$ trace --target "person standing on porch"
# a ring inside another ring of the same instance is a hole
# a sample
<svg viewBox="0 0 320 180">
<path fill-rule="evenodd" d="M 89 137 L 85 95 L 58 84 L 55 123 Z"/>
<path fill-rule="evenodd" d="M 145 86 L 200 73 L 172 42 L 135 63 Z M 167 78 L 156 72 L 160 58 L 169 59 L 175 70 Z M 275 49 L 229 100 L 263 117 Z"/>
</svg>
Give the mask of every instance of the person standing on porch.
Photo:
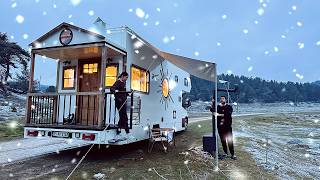
<svg viewBox="0 0 320 180">
<path fill-rule="evenodd" d="M 125 129 L 126 133 L 129 133 L 128 120 L 127 113 L 127 109 L 126 105 L 127 97 L 128 93 L 126 93 L 126 81 L 128 78 L 128 73 L 126 72 L 122 72 L 119 77 L 117 81 L 110 87 L 110 90 L 113 94 L 114 92 L 115 100 L 115 105 L 119 112 L 119 120 L 118 125 L 117 134 L 120 134 L 121 133 L 121 129 Z"/>
<path fill-rule="evenodd" d="M 224 153 L 226 153 L 221 156 L 222 159 L 228 156 L 228 149 L 229 148 L 230 153 L 231 155 L 231 159 L 237 160 L 236 159 L 238 158 L 235 156 L 234 149 L 233 141 L 232 124 L 232 114 L 233 110 L 232 106 L 226 103 L 226 98 L 225 96 L 221 96 L 220 99 L 220 103 L 217 108 L 217 119 L 218 131 L 221 141 Z M 228 147 L 227 148 L 227 143 L 228 145 Z"/>
</svg>

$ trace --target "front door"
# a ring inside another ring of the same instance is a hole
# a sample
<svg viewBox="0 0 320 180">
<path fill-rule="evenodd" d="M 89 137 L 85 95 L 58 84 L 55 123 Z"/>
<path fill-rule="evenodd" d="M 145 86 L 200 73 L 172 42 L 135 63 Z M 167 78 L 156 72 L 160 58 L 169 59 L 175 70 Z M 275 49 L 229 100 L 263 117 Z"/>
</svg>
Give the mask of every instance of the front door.
<svg viewBox="0 0 320 180">
<path fill-rule="evenodd" d="M 95 92 L 99 91 L 100 81 L 100 59 L 91 59 L 89 60 L 79 60 L 79 87 L 78 91 L 81 92 Z M 93 126 L 98 125 L 98 113 L 99 111 L 98 106 L 99 96 L 97 95 L 81 95 L 77 97 L 78 99 L 78 113 L 77 122 L 81 125 L 89 126 Z"/>
</svg>

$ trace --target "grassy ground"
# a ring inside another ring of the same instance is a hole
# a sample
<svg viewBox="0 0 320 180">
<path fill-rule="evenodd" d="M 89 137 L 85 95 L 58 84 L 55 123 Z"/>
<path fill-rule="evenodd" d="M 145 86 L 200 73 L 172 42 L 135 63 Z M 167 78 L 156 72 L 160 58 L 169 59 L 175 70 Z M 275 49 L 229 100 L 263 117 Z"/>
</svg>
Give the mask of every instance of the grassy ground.
<svg viewBox="0 0 320 180">
<path fill-rule="evenodd" d="M 21 120 L 15 119 L 4 122 L 1 122 L 0 125 L 0 141 L 6 141 L 15 139 L 24 137 L 23 136 L 23 123 L 22 125 Z"/>
<path fill-rule="evenodd" d="M 197 147 L 202 145 L 202 136 L 211 132 L 211 125 L 210 121 L 202 121 L 190 125 L 188 131 L 180 133 L 176 137 L 176 147 L 171 149 L 166 155 L 157 145 L 151 154 L 146 152 L 147 146 L 147 142 L 137 143 L 126 146 L 112 147 L 102 150 L 94 149 L 81 164 L 70 179 L 91 179 L 93 175 L 100 172 L 106 175 L 106 179 L 231 179 L 276 179 L 274 175 L 264 170 L 256 165 L 250 154 L 242 150 L 242 145 L 246 139 L 237 139 L 236 152 L 239 159 L 235 161 L 230 159 L 220 161 L 220 167 L 221 171 L 214 171 L 213 159 L 204 159 L 203 156 L 188 150 L 192 147 Z M 60 171 L 56 167 L 55 172 L 40 177 L 44 179 L 65 179 L 75 165 L 73 163 L 68 169 L 64 168 Z M 77 159 L 81 158 L 80 154 Z"/>
</svg>

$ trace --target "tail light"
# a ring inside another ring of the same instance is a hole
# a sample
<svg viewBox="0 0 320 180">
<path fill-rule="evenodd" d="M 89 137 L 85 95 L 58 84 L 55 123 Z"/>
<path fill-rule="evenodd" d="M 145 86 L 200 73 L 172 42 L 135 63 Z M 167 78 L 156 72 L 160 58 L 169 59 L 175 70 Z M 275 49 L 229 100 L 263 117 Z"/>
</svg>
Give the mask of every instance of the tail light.
<svg viewBox="0 0 320 180">
<path fill-rule="evenodd" d="M 82 133 L 82 139 L 84 140 L 88 140 L 92 141 L 95 140 L 95 134 L 88 133 L 84 133 L 83 135 Z"/>
<path fill-rule="evenodd" d="M 27 136 L 34 136 L 34 137 L 38 136 L 38 131 L 34 130 L 28 130 L 27 132 Z"/>
</svg>

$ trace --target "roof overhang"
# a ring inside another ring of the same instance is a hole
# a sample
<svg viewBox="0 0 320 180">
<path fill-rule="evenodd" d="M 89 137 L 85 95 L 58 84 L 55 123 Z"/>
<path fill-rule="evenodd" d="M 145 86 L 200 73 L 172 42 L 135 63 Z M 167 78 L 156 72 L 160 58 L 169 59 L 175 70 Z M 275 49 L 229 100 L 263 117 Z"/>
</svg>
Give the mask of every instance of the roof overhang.
<svg viewBox="0 0 320 180">
<path fill-rule="evenodd" d="M 123 50 L 105 41 L 100 41 L 102 42 L 94 42 L 88 43 L 76 44 L 65 46 L 58 46 L 42 48 L 34 48 L 32 49 L 32 53 L 33 53 L 50 58 L 55 59 L 65 60 L 84 59 L 97 58 L 102 56 L 102 48 L 105 47 L 107 48 L 107 55 L 108 57 L 112 57 L 120 55 L 126 55 L 126 51 Z"/>
</svg>

